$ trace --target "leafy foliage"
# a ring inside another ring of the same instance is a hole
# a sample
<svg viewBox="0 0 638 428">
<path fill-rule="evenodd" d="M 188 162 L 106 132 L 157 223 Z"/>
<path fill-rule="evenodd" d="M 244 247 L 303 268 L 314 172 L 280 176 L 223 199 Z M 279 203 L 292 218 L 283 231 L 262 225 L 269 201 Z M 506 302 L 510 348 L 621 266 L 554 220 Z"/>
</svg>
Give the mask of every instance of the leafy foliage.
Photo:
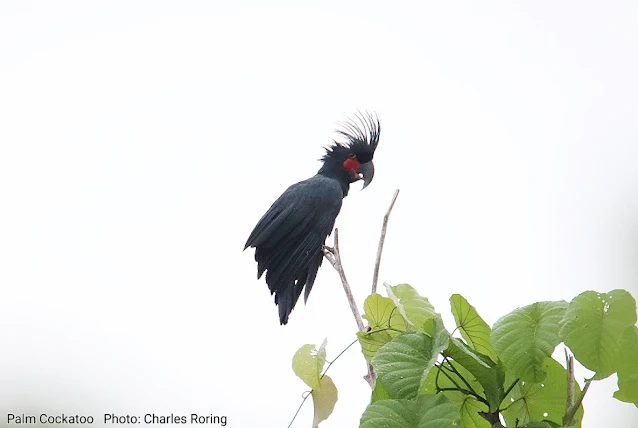
<svg viewBox="0 0 638 428">
<path fill-rule="evenodd" d="M 485 394 L 485 398 L 491 411 L 496 410 L 503 398 L 504 394 L 503 384 L 504 380 L 504 373 L 500 366 L 487 357 L 479 354 L 470 348 L 463 342 L 459 339 L 453 337 L 448 348 L 443 354 L 450 357 L 461 365 L 471 373 L 484 390 Z"/>
<path fill-rule="evenodd" d="M 318 351 L 315 346 L 316 345 L 307 344 L 301 347 L 294 355 L 292 364 L 293 370 L 297 376 L 301 378 L 310 388 L 321 391 L 322 386 L 320 377 L 326 358 L 326 351 L 325 349 L 327 341 L 325 339 Z"/>
<path fill-rule="evenodd" d="M 376 402 L 368 406 L 361 419 L 360 428 L 458 428 L 460 421 L 459 411 L 455 405 L 444 396 L 438 395 L 436 396 L 422 396 L 415 400 L 404 400 L 390 399 Z"/>
<path fill-rule="evenodd" d="M 422 394 L 435 394 L 439 391 L 450 399 L 459 409 L 461 420 L 461 425 L 465 428 L 490 428 L 490 423 L 478 414 L 480 412 L 488 412 L 489 408 L 484 402 L 480 401 L 474 396 L 457 390 L 461 384 L 469 390 L 477 392 L 480 395 L 483 391 L 481 386 L 463 366 L 453 361 L 447 360 L 440 365 L 440 370 L 431 370 L 421 391 Z M 463 381 L 463 378 L 467 382 L 467 386 Z"/>
<path fill-rule="evenodd" d="M 618 384 L 619 390 L 614 393 L 614 397 L 622 401 L 633 403 L 638 406 L 638 327 L 632 326 L 624 331 L 623 335 L 618 342 L 620 350 L 620 355 L 618 361 Z"/>
<path fill-rule="evenodd" d="M 594 291 L 587 291 L 574 298 L 567 309 L 562 324 L 560 335 L 581 364 L 596 373 L 596 379 L 603 379 L 617 371 L 620 353 L 619 340 L 627 328 L 632 326 L 637 322 L 636 304 L 635 299 L 626 290 L 614 290 L 608 293 L 598 293 Z"/>
<path fill-rule="evenodd" d="M 338 395 L 337 389 L 334 383 L 330 377 L 322 373 L 323 368 L 326 360 L 326 346 L 327 342 L 325 339 L 317 351 L 315 345 L 307 344 L 301 347 L 294 355 L 292 364 L 293 370 L 308 386 L 312 388 L 311 393 L 314 405 L 314 413 L 313 428 L 318 427 L 319 423 L 328 418 L 332 412 L 337 401 Z"/>
<path fill-rule="evenodd" d="M 559 323 L 564 315 L 567 302 L 562 301 L 558 302 L 540 302 L 515 310 L 499 319 L 495 324 L 491 336 L 492 341 L 499 356 L 509 370 L 523 381 L 532 382 L 541 382 L 546 376 L 543 366 L 546 357 L 550 357 L 557 345 L 561 342 L 559 334 Z"/>
<path fill-rule="evenodd" d="M 382 296 L 376 293 L 374 293 L 367 298 L 364 303 L 364 313 L 363 318 L 368 321 L 370 329 L 368 332 L 358 332 L 357 335 L 362 347 L 362 352 L 369 362 L 380 348 L 406 329 L 406 324 L 404 319 L 391 299 Z"/>
<path fill-rule="evenodd" d="M 375 387 L 373 388 L 371 402 L 372 403 L 376 401 L 389 399 L 391 398 L 387 390 L 384 386 L 381 380 L 377 377 L 375 384 Z"/>
<path fill-rule="evenodd" d="M 429 321 L 436 317 L 440 317 L 435 311 L 428 299 L 419 295 L 416 290 L 407 284 L 402 284 L 395 286 L 391 286 L 388 284 L 384 284 L 389 296 L 394 302 L 399 312 L 411 326 L 415 327 L 417 330 L 426 331 L 425 327 Z"/>
<path fill-rule="evenodd" d="M 425 334 L 417 332 L 409 332 L 401 335 L 379 349 L 372 361 L 373 366 L 390 396 L 394 398 L 402 398 L 415 399 L 427 375 L 433 351 L 432 338 Z"/>
<path fill-rule="evenodd" d="M 583 415 L 581 388 L 562 365 L 550 357 L 557 345 L 564 342 L 577 360 L 597 375 L 586 384 L 618 372 L 618 388 L 613 397 L 638 406 L 638 332 L 636 325 L 636 302 L 628 292 L 621 290 L 604 293 L 588 291 L 567 302 L 539 302 L 517 309 L 502 317 L 491 328 L 463 296 L 455 294 L 450 297 L 451 309 L 460 337 L 455 337 L 446 330 L 440 316 L 429 301 L 408 284 L 393 286 L 385 284 L 389 298 L 374 294 L 365 299 L 364 311 L 371 330 L 357 333 L 363 354 L 378 376 L 371 395 L 371 401 L 361 419 L 360 428 L 448 428 L 489 428 L 503 417 L 508 427 L 529 428 L 554 428 L 568 425 L 579 428 Z M 316 392 L 315 425 L 329 415 L 336 401 L 336 388 L 330 379 L 320 375 L 325 359 L 325 343 L 318 350 L 307 344 L 298 351 L 293 362 L 297 374 Z"/>
<path fill-rule="evenodd" d="M 527 382 L 520 379 L 505 399 L 505 403 L 510 402 L 502 413 L 508 425 L 515 426 L 516 421 L 523 424 L 535 421 L 545 421 L 560 424 L 565 413 L 567 393 L 567 376 L 565 368 L 558 362 L 550 358 L 546 358 L 543 363 L 543 370 L 546 374 L 545 378 L 541 383 Z M 581 421 L 583 412 L 581 406 L 575 416 Z"/>
<path fill-rule="evenodd" d="M 330 377 L 325 374 L 321 379 L 321 389 L 317 390 L 313 389 L 311 393 L 313 398 L 314 408 L 314 413 L 313 428 L 318 427 L 319 423 L 325 420 L 329 417 L 333 410 L 338 398 L 338 394 L 336 386 Z"/>
<path fill-rule="evenodd" d="M 496 354 L 492 345 L 490 336 L 491 330 L 489 326 L 480 316 L 476 310 L 464 297 L 459 294 L 453 294 L 450 299 L 451 310 L 456 322 L 456 324 L 463 338 L 472 349 L 487 356 L 493 360 L 497 359 Z"/>
</svg>

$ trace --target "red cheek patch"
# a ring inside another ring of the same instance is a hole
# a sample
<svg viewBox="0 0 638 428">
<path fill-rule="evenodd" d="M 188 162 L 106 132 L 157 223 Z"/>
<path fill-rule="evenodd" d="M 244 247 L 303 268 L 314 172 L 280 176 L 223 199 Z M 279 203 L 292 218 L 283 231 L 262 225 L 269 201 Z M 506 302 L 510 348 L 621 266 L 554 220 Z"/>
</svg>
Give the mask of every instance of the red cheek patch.
<svg viewBox="0 0 638 428">
<path fill-rule="evenodd" d="M 352 171 L 359 172 L 359 166 L 360 166 L 359 162 L 356 157 L 348 157 L 343 163 L 344 169 L 347 171 Z"/>
</svg>

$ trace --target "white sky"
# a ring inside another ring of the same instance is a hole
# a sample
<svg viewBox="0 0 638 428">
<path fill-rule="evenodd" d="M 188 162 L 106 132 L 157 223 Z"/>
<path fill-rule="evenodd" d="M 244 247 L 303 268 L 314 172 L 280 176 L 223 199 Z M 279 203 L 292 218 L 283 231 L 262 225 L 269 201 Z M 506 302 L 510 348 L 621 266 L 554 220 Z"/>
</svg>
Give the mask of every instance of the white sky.
<svg viewBox="0 0 638 428">
<path fill-rule="evenodd" d="M 325 262 L 306 307 L 300 302 L 286 327 L 279 327 L 277 311 L 263 279 L 258 282 L 252 252 L 240 250 L 258 218 L 288 185 L 313 175 L 338 121 L 360 109 L 377 110 L 383 122 L 374 183 L 362 193 L 355 184 L 338 219 L 346 272 L 360 303 L 369 291 L 381 220 L 395 188 L 402 190 L 391 220 L 380 277 L 392 284 L 408 282 L 430 299 L 452 329 L 448 298 L 454 292 L 465 296 L 490 324 L 512 309 L 535 301 L 569 299 L 589 288 L 605 292 L 619 287 L 638 294 L 638 2 L 445 2 L 324 2 L 314 9 L 291 3 L 169 2 L 3 2 L 0 11 L 0 282 L 3 305 L 0 314 L 0 416 L 18 411 L 100 414 L 192 413 L 228 415 L 229 426 L 287 426 L 306 388 L 291 370 L 291 358 L 300 345 L 328 340 L 329 360 L 353 340 L 356 328 L 335 271 Z M 369 399 L 362 356 L 355 346 L 330 368 L 341 398 L 325 427 L 355 426 Z M 585 428 L 605 426 L 638 427 L 637 408 L 612 399 L 616 378 L 593 385 L 586 399 Z M 295 426 L 310 426 L 312 407 L 308 401 Z"/>
</svg>

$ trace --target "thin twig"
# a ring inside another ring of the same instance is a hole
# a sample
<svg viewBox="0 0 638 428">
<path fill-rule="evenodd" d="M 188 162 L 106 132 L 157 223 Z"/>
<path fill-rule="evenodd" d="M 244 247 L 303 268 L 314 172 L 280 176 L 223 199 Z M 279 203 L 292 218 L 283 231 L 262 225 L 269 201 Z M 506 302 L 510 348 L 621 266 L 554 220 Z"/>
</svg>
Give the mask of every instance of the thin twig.
<svg viewBox="0 0 638 428">
<path fill-rule="evenodd" d="M 390 214 L 393 208 L 399 193 L 399 189 L 396 189 L 390 205 L 384 217 L 381 233 L 374 270 L 373 276 L 372 289 L 372 293 L 376 293 L 380 265 L 382 252 L 384 243 Z"/>
<path fill-rule="evenodd" d="M 307 399 L 311 394 L 312 391 L 305 391 L 303 395 L 303 399 L 288 426 L 288 428 L 290 428 L 294 422 L 304 404 Z"/>
<path fill-rule="evenodd" d="M 589 387 L 591 384 L 591 380 L 586 382 L 584 387 L 579 396 L 574 404 L 574 415 L 578 409 L 581 405 L 587 391 L 588 391 Z"/>
</svg>

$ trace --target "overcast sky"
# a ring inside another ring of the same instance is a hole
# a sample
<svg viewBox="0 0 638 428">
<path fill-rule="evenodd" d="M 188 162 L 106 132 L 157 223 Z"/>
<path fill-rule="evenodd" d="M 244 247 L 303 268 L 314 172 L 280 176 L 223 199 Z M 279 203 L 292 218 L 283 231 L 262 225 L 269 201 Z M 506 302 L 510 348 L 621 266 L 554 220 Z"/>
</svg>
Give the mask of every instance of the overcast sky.
<svg viewBox="0 0 638 428">
<path fill-rule="evenodd" d="M 192 413 L 228 415 L 228 426 L 286 427 L 307 388 L 291 371 L 291 358 L 300 345 L 328 340 L 328 360 L 352 342 L 356 328 L 336 272 L 325 262 L 306 306 L 300 302 L 283 328 L 264 280 L 257 281 L 252 251 L 241 250 L 256 221 L 287 186 L 315 174 L 323 147 L 331 142 L 337 122 L 361 109 L 377 111 L 383 124 L 374 181 L 363 193 L 355 183 L 337 221 L 346 271 L 360 306 L 369 291 L 382 217 L 396 188 L 402 189 L 389 225 L 380 279 L 391 284 L 410 283 L 434 304 L 452 330 L 448 299 L 453 292 L 463 294 L 490 324 L 517 307 L 543 300 L 569 300 L 586 289 L 605 291 L 622 288 L 638 293 L 638 2 L 321 2 L 321 7 L 304 7 L 301 3 L 178 1 L 44 2 L 15 1 L 0 4 L 0 328 L 0 417 L 10 412 L 105 414 Z M 329 371 L 339 390 L 339 402 L 324 427 L 355 427 L 369 399 L 362 354 L 355 345 Z M 585 401 L 585 428 L 607 426 L 638 427 L 638 410 L 612 398 L 616 377 L 592 385 Z M 313 407 L 308 401 L 295 426 L 310 427 Z"/>
</svg>

